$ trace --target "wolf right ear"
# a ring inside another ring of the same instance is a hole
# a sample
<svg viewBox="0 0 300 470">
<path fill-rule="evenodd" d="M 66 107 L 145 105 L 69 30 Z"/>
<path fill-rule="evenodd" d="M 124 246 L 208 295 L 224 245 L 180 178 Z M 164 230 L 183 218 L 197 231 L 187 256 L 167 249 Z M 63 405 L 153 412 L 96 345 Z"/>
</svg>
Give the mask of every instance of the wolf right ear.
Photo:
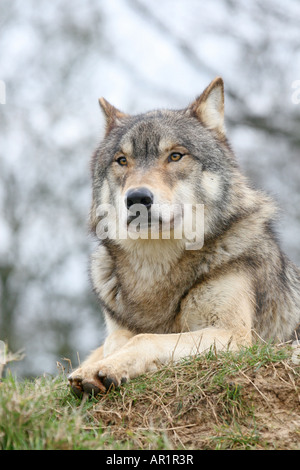
<svg viewBox="0 0 300 470">
<path fill-rule="evenodd" d="M 112 105 L 106 100 L 102 97 L 100 98 L 99 99 L 99 103 L 102 110 L 106 119 L 106 134 L 107 134 L 111 131 L 114 126 L 118 124 L 118 121 L 127 116 L 129 116 L 128 115 L 120 111 Z"/>
<path fill-rule="evenodd" d="M 225 135 L 224 118 L 224 85 L 222 77 L 216 77 L 204 91 L 186 110 L 204 124 L 208 128 L 216 131 L 223 136 Z"/>
</svg>

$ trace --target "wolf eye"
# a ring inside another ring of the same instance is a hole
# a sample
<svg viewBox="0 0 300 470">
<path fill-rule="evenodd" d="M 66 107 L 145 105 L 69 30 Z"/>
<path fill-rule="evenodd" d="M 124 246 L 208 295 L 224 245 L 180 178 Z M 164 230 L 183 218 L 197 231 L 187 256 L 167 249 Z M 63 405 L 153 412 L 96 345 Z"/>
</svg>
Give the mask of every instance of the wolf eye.
<svg viewBox="0 0 300 470">
<path fill-rule="evenodd" d="M 169 155 L 168 160 L 170 162 L 176 162 L 180 160 L 183 156 L 183 154 L 179 152 L 174 152 Z"/>
<path fill-rule="evenodd" d="M 117 158 L 116 161 L 120 166 L 126 166 L 127 164 L 127 160 L 125 156 L 121 156 Z"/>
</svg>

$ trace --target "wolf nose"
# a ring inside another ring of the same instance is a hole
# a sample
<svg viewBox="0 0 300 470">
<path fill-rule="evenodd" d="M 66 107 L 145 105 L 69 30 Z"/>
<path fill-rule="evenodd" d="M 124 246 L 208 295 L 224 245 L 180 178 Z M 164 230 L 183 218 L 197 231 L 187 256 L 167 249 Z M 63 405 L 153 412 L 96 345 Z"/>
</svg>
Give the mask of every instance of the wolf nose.
<svg viewBox="0 0 300 470">
<path fill-rule="evenodd" d="M 135 204 L 141 204 L 143 205 L 149 210 L 153 202 L 154 197 L 152 193 L 149 189 L 145 188 L 141 187 L 143 188 L 137 188 L 129 190 L 127 193 L 125 201 L 128 210 L 131 206 Z"/>
</svg>

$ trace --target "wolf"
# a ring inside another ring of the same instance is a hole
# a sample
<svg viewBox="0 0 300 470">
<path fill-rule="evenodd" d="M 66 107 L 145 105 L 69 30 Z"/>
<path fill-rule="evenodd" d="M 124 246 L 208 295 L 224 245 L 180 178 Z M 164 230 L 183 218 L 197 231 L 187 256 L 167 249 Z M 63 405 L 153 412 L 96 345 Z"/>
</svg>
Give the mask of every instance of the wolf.
<svg viewBox="0 0 300 470">
<path fill-rule="evenodd" d="M 250 184 L 242 173 L 226 136 L 224 121 L 224 84 L 221 77 L 217 77 L 208 86 L 203 93 L 183 110 L 156 110 L 133 116 L 120 111 L 101 97 L 99 101 L 106 120 L 105 136 L 92 157 L 91 167 L 93 196 L 90 214 L 90 229 L 93 234 L 99 235 L 99 227 L 105 219 L 106 229 L 102 227 L 96 249 L 91 258 L 90 272 L 93 287 L 104 313 L 108 334 L 104 344 L 94 351 L 69 377 L 70 386 L 77 395 L 100 393 L 169 362 L 200 354 L 210 349 L 234 351 L 252 344 L 255 340 L 287 342 L 300 333 L 300 272 L 281 250 L 274 227 L 277 214 L 276 206 L 270 197 Z M 203 207 L 203 246 L 188 250 L 186 237 L 174 237 L 176 211 L 183 214 L 187 205 Z M 127 232 L 134 217 L 132 209 L 136 205 L 142 207 L 148 218 L 141 232 L 149 236 L 150 216 L 159 221 L 157 237 L 118 237 L 113 227 L 117 221 Z M 170 211 L 154 212 L 154 205 L 176 207 Z M 163 223 L 169 223 L 170 237 L 164 237 Z M 97 209 L 104 206 L 116 209 L 110 214 Z"/>
</svg>

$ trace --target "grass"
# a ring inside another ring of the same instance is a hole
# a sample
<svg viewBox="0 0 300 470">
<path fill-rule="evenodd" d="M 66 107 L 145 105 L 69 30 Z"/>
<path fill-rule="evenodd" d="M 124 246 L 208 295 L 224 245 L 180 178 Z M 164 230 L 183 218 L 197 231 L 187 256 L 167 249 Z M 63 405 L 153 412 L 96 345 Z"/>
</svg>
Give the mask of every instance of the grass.
<svg viewBox="0 0 300 470">
<path fill-rule="evenodd" d="M 65 375 L 62 371 L 57 377 L 39 377 L 33 380 L 18 381 L 9 374 L 0 383 L 0 450 L 33 449 L 77 450 L 94 449 L 122 450 L 145 449 L 159 450 L 204 449 L 300 449 L 300 368 L 291 361 L 291 349 L 287 346 L 275 346 L 258 344 L 235 353 L 226 352 L 215 354 L 213 350 L 207 354 L 165 367 L 156 372 L 144 375 L 103 396 L 81 401 L 69 391 Z"/>
</svg>

